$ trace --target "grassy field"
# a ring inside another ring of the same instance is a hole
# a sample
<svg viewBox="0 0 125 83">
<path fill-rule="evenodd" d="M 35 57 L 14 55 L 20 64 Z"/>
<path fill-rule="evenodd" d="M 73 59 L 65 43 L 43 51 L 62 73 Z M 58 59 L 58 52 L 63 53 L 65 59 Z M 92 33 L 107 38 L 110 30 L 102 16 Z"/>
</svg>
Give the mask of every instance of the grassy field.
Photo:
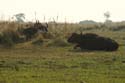
<svg viewBox="0 0 125 83">
<path fill-rule="evenodd" d="M 124 31 L 119 31 L 99 30 L 88 30 L 84 32 L 91 32 L 96 33 L 103 36 L 109 37 L 116 40 L 120 45 L 119 49 L 118 50 L 114 52 L 94 51 L 82 51 L 79 49 L 75 50 L 73 49 L 73 45 L 60 46 L 53 43 L 51 43 L 55 45 L 45 46 L 40 46 L 33 45 L 29 42 L 25 43 L 21 43 L 16 45 L 12 48 L 0 48 L 0 83 L 125 83 L 125 38 L 124 34 L 125 35 Z M 53 39 L 49 40 L 52 41 L 52 40 Z"/>
</svg>

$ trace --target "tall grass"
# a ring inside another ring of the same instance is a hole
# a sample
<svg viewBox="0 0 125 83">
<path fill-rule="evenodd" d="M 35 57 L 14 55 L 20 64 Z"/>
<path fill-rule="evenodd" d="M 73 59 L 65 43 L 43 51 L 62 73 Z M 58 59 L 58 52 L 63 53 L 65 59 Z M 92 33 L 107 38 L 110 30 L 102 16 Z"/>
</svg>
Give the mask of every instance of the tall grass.
<svg viewBox="0 0 125 83">
<path fill-rule="evenodd" d="M 79 33 L 83 32 L 81 33 L 94 33 L 105 36 L 112 37 L 112 38 L 117 40 L 117 38 L 113 36 L 117 36 L 118 35 L 114 35 L 115 34 L 119 34 L 121 31 L 125 30 L 124 25 L 125 27 L 125 23 L 112 23 L 112 24 L 101 27 L 102 24 L 96 24 L 98 25 L 93 24 L 91 25 L 81 24 L 67 23 L 63 23 L 49 22 L 48 25 L 49 23 L 48 33 L 46 33 L 36 35 L 35 37 L 37 37 L 39 35 L 44 39 L 53 39 L 55 41 L 61 39 L 59 38 L 66 40 L 67 40 L 67 38 L 74 32 Z M 23 35 L 19 33 L 21 32 L 20 31 L 29 26 L 33 25 L 33 23 L 22 23 L 12 22 L 7 21 L 3 22 L 0 22 L 0 42 L 1 40 L 4 44 L 3 45 L 7 43 L 8 43 L 8 47 L 10 44 L 10 46 L 20 42 L 26 42 Z M 109 34 L 112 33 L 110 34 L 115 33 L 113 35 L 112 35 Z M 122 41 L 120 40 L 118 39 L 118 41 Z"/>
</svg>

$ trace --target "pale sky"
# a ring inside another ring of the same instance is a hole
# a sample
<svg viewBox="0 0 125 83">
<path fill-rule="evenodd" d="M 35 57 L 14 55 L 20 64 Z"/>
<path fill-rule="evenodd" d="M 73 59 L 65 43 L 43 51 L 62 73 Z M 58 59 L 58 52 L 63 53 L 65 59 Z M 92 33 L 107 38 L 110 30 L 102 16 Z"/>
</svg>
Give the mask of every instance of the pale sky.
<svg viewBox="0 0 125 83">
<path fill-rule="evenodd" d="M 24 13 L 26 16 L 26 20 L 29 21 L 34 21 L 35 19 L 35 11 L 36 13 L 36 18 L 41 21 L 43 21 L 45 15 L 45 21 L 49 21 L 52 20 L 53 17 L 55 20 L 58 15 L 58 21 L 60 22 L 64 22 L 65 20 L 71 22 L 78 22 L 82 20 L 89 20 L 100 21 L 104 21 L 105 19 L 103 14 L 108 11 L 109 11 L 111 15 L 110 19 L 114 21 L 120 21 L 125 20 L 125 0 L 0 0 L 0 19 L 8 19 L 8 17 L 12 17 L 15 14 L 20 13 Z"/>
</svg>

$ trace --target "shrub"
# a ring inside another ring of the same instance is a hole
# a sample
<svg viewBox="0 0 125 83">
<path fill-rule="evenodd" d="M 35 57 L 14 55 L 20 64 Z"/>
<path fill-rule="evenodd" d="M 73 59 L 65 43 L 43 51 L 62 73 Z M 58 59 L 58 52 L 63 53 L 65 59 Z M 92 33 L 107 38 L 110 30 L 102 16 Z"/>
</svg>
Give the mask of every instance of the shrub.
<svg viewBox="0 0 125 83">
<path fill-rule="evenodd" d="M 0 44 L 2 44 L 2 46 L 8 47 L 12 47 L 14 44 L 13 40 L 11 40 L 13 39 L 8 36 L 10 35 L 4 34 L 0 36 Z"/>
<path fill-rule="evenodd" d="M 11 47 L 15 44 L 20 42 L 21 41 L 19 35 L 16 31 L 11 31 L 13 30 L 9 31 L 11 30 L 5 30 L 7 31 L 3 31 L 0 36 L 0 44 L 6 47 Z"/>
</svg>

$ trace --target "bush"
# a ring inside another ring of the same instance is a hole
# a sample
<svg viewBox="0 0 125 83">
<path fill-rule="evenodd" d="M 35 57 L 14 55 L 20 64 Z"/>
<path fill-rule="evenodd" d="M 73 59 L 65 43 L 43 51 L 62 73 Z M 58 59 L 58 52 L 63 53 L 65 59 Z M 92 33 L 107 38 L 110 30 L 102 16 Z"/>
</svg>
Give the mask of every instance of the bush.
<svg viewBox="0 0 125 83">
<path fill-rule="evenodd" d="M 20 42 L 20 38 L 17 32 L 16 31 L 12 31 L 6 30 L 7 31 L 3 31 L 0 35 L 0 44 L 6 47 L 11 47 L 15 44 L 19 42 Z"/>
<path fill-rule="evenodd" d="M 13 39 L 8 36 L 10 35 L 3 34 L 5 35 L 1 35 L 0 38 L 0 44 L 3 46 L 8 47 L 12 47 L 14 44 L 13 40 L 11 40 Z"/>
</svg>

